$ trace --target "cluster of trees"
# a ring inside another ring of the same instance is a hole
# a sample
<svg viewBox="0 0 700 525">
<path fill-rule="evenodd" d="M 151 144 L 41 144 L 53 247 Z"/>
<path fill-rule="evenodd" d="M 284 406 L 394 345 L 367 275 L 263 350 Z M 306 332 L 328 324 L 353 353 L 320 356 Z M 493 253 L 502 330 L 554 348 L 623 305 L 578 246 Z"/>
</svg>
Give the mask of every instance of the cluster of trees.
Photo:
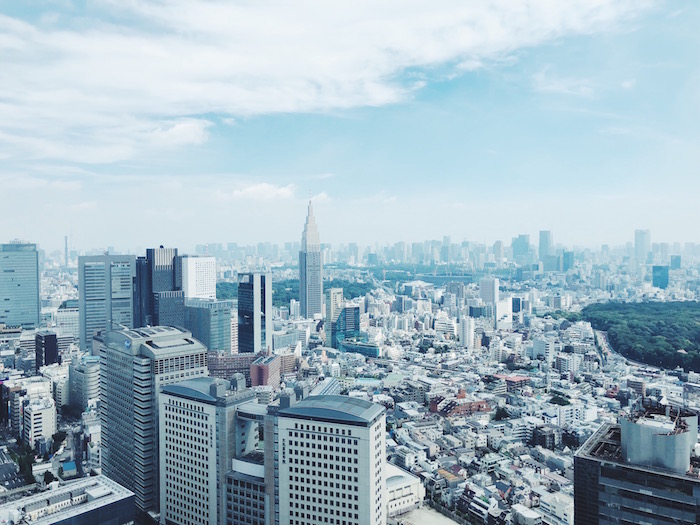
<svg viewBox="0 0 700 525">
<path fill-rule="evenodd" d="M 285 280 L 273 281 L 273 306 L 288 306 L 291 299 L 299 300 L 299 279 L 287 279 Z M 373 284 L 368 282 L 353 282 L 342 279 L 332 279 L 334 280 L 324 281 L 324 289 L 333 288 L 343 288 L 345 299 L 351 299 L 365 295 L 374 289 Z M 227 282 L 219 282 L 216 286 L 218 299 L 237 299 L 237 283 Z"/>
<path fill-rule="evenodd" d="M 607 332 L 609 342 L 613 349 L 629 359 L 651 365 L 671 369 L 679 366 L 686 370 L 700 371 L 700 302 L 669 302 L 613 303 L 593 304 L 583 309 L 582 315 L 595 329 Z"/>
</svg>

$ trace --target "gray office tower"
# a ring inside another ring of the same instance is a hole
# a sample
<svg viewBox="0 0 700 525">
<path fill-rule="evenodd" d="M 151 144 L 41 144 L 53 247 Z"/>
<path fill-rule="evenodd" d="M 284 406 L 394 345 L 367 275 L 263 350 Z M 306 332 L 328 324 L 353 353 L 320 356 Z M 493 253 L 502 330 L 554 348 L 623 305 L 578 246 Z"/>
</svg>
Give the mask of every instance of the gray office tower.
<svg viewBox="0 0 700 525">
<path fill-rule="evenodd" d="M 554 255 L 552 234 L 551 231 L 545 230 L 541 230 L 539 233 L 539 260 L 544 262 L 550 256 Z"/>
<path fill-rule="evenodd" d="M 191 331 L 193 335 L 207 347 L 209 351 L 231 354 L 232 330 L 231 317 L 235 302 L 223 300 L 194 298 L 196 299 L 186 299 L 185 306 L 185 328 Z"/>
<path fill-rule="evenodd" d="M 125 255 L 103 255 L 99 256 L 79 256 L 79 304 L 80 326 L 80 346 L 82 350 L 89 350 L 94 333 L 98 331 L 110 330 L 119 326 L 130 328 L 134 327 L 133 308 L 134 298 L 135 256 Z"/>
<path fill-rule="evenodd" d="M 170 327 L 151 327 L 129 330 L 108 332 L 100 352 L 100 389 L 102 437 L 102 471 L 107 477 L 134 492 L 137 511 L 143 522 L 147 512 L 158 512 L 159 502 L 158 400 L 161 388 L 167 385 L 199 377 L 208 376 L 206 348 L 186 330 Z"/>
<path fill-rule="evenodd" d="M 574 458 L 574 513 L 575 525 L 632 524 L 644 523 L 650 525 L 682 524 L 689 525 L 700 523 L 700 459 L 695 454 L 698 432 L 698 417 L 693 413 L 668 406 L 648 406 L 635 413 L 632 418 L 622 417 L 618 425 L 604 424 L 577 452 Z"/>
<path fill-rule="evenodd" d="M 185 309 L 184 304 L 184 292 L 182 288 L 182 280 L 181 259 L 178 255 L 178 250 L 174 248 L 161 248 L 147 249 L 146 257 L 139 257 L 136 262 L 136 279 L 134 313 L 134 324 L 139 327 L 157 325 L 166 326 L 184 326 Z"/>
<path fill-rule="evenodd" d="M 319 235 L 314 216 L 311 202 L 309 202 L 307 218 L 302 235 L 301 249 L 299 253 L 300 299 L 300 315 L 306 318 L 312 318 L 317 314 L 322 314 L 323 280 L 322 261 Z"/>
<path fill-rule="evenodd" d="M 14 241 L 8 244 L 0 244 L 0 323 L 12 327 L 21 327 L 27 329 L 39 327 L 40 311 L 38 257 L 36 245 L 18 241 Z"/>
<path fill-rule="evenodd" d="M 254 273 L 239 274 L 238 283 L 238 353 L 256 353 L 272 351 L 272 279 L 270 274 Z"/>
</svg>

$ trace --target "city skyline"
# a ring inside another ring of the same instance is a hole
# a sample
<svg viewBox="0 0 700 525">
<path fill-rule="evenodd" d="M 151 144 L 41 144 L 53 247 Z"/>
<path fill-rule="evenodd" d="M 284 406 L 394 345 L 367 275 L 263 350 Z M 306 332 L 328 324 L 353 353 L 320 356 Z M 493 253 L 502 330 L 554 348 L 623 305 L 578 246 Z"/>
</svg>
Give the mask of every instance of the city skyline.
<svg viewBox="0 0 700 525">
<path fill-rule="evenodd" d="M 2 54 L 0 65 L 6 73 L 0 87 L 8 95 L 0 110 L 0 185 L 11 193 L 32 192 L 32 207 L 22 199 L 6 199 L 0 209 L 7 239 L 22 238 L 54 250 L 67 233 L 76 247 L 100 246 L 107 232 L 113 246 L 191 245 L 218 239 L 247 243 L 296 239 L 309 193 L 327 241 L 370 243 L 448 236 L 480 242 L 507 241 L 514 235 L 513 222 L 533 237 L 541 229 L 551 229 L 563 245 L 624 244 L 636 228 L 649 228 L 660 241 L 692 241 L 698 217 L 694 197 L 700 187 L 694 169 L 698 162 L 697 33 L 693 28 L 700 6 L 689 3 L 618 2 L 534 3 L 518 9 L 500 2 L 477 6 L 388 3 L 382 8 L 362 3 L 329 7 L 307 1 L 295 10 L 255 3 L 244 7 L 207 2 L 193 4 L 172 0 L 158 4 L 4 4 L 0 24 L 11 53 Z"/>
</svg>

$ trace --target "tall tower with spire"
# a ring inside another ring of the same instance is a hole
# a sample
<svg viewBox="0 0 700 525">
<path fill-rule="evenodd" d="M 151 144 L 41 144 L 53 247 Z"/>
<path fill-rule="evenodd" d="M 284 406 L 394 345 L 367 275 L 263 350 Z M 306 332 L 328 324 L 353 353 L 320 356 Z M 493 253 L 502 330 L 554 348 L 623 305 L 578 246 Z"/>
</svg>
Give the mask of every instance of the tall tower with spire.
<svg viewBox="0 0 700 525">
<path fill-rule="evenodd" d="M 317 314 L 321 314 L 322 310 L 323 285 L 322 262 L 319 235 L 314 216 L 311 201 L 309 201 L 307 217 L 302 235 L 301 248 L 299 255 L 300 289 L 300 307 L 301 315 L 306 318 L 312 318 Z"/>
</svg>

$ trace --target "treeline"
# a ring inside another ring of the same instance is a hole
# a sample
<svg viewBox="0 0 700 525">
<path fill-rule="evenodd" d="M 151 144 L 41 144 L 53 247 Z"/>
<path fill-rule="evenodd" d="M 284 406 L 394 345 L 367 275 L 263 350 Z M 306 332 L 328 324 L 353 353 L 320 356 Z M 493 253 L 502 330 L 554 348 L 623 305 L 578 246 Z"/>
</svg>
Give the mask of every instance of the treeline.
<svg viewBox="0 0 700 525">
<path fill-rule="evenodd" d="M 582 315 L 595 329 L 607 332 L 609 341 L 613 349 L 629 359 L 651 365 L 666 368 L 675 368 L 679 366 L 686 370 L 700 371 L 700 302 L 666 302 L 620 303 L 592 304 L 583 309 Z"/>
<path fill-rule="evenodd" d="M 299 300 L 299 279 L 285 279 L 287 280 L 273 281 L 273 306 L 289 306 L 290 300 L 293 299 Z M 374 287 L 372 283 L 362 282 L 353 282 L 342 279 L 334 279 L 329 281 L 324 281 L 324 290 L 331 288 L 343 288 L 345 299 L 352 299 L 356 297 L 363 296 L 372 291 Z M 217 287 L 217 299 L 237 299 L 237 283 L 227 282 L 218 282 Z"/>
</svg>

